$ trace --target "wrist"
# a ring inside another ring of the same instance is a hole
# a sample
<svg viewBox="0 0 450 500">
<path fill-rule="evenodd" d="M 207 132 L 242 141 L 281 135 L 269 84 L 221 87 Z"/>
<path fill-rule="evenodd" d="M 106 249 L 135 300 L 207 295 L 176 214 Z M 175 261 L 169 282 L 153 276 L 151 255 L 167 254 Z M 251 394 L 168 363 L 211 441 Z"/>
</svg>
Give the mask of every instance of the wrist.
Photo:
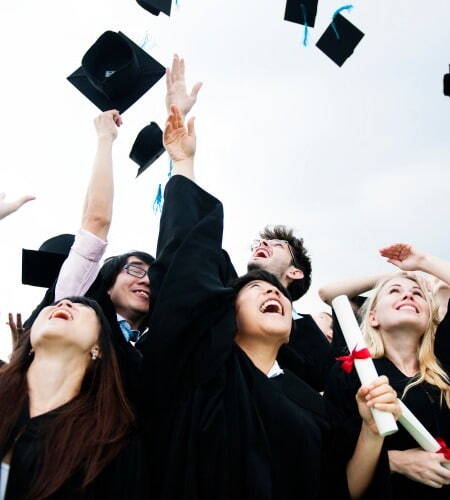
<svg viewBox="0 0 450 500">
<path fill-rule="evenodd" d="M 369 441 L 374 444 L 378 444 L 382 445 L 384 439 L 379 433 L 375 422 L 374 421 L 370 424 L 363 419 L 361 430 L 361 437 L 367 441 Z"/>
<path fill-rule="evenodd" d="M 418 262 L 417 265 L 417 270 L 430 274 L 434 275 L 434 265 L 436 258 L 431 255 L 426 254 L 422 254 L 417 257 Z"/>
<path fill-rule="evenodd" d="M 100 134 L 99 136 L 98 134 L 97 141 L 98 145 L 112 145 L 116 137 L 110 134 Z"/>
<path fill-rule="evenodd" d="M 400 451 L 396 450 L 388 450 L 388 453 L 389 465 L 391 473 L 400 473 L 399 462 L 398 464 L 399 455 Z"/>
<path fill-rule="evenodd" d="M 172 159 L 173 166 L 176 167 L 192 167 L 194 163 L 194 159 L 193 157 L 191 158 L 180 159 L 178 160 Z"/>
</svg>

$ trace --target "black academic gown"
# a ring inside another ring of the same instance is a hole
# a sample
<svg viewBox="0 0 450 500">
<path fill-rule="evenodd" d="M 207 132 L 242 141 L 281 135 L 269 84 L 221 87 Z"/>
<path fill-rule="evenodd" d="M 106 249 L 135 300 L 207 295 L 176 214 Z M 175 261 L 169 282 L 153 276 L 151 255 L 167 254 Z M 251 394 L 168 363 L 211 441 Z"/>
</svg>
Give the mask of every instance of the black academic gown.
<svg viewBox="0 0 450 500">
<path fill-rule="evenodd" d="M 151 270 L 153 303 L 149 333 L 136 344 L 144 355 L 144 376 L 154 424 L 149 427 L 148 443 L 153 455 L 151 467 L 155 497 L 164 500 L 287 500 L 331 498 L 327 488 L 331 485 L 334 498 L 346 498 L 345 461 L 333 452 L 334 428 L 327 403 L 311 388 L 286 369 L 285 375 L 270 379 L 257 368 L 233 340 L 236 331 L 233 290 L 227 286 L 230 269 L 229 256 L 221 249 L 223 216 L 221 203 L 184 177 L 174 176 L 167 185 L 158 245 L 157 259 Z"/>
<path fill-rule="evenodd" d="M 402 399 L 405 404 L 434 437 L 441 437 L 450 444 L 450 412 L 445 402 L 441 406 L 439 389 L 427 383 L 423 383 L 410 389 Z M 441 489 L 435 489 L 409 479 L 403 475 L 395 473 L 387 475 L 378 471 L 370 490 L 367 494 L 367 498 L 383 498 L 383 500 L 398 499 L 418 500 L 439 499 L 450 499 L 450 486 L 445 486 Z M 356 442 L 357 436 L 361 423 L 354 396 L 361 385 L 355 370 L 350 374 L 345 373 L 337 363 L 333 368 L 325 394 L 326 398 L 339 408 L 347 417 L 345 432 L 349 442 Z M 373 360 L 378 374 L 387 376 L 391 385 L 401 398 L 405 388 L 411 380 L 396 368 L 394 364 L 386 358 Z M 398 432 L 385 438 L 384 449 L 380 463 L 380 467 L 389 467 L 386 450 L 403 450 L 420 447 L 400 424 Z"/>
<path fill-rule="evenodd" d="M 80 489 L 82 485 L 81 473 L 76 473 L 48 498 L 52 500 L 110 499 L 119 500 L 148 500 L 149 496 L 148 485 L 148 472 L 145 457 L 145 453 L 141 438 L 135 434 L 129 440 L 122 450 L 84 490 Z M 43 440 L 48 428 L 63 407 L 67 407 L 70 403 L 65 404 L 67 405 L 30 419 L 27 407 L 6 444 L 0 451 L 0 460 L 11 449 L 12 453 L 5 500 L 27 500 L 33 478 L 39 469 L 39 462 L 43 453 Z"/>
<path fill-rule="evenodd" d="M 335 361 L 330 344 L 314 320 L 311 315 L 301 314 L 302 317 L 294 321 L 295 327 L 292 332 L 288 343 L 281 348 L 278 355 L 278 361 L 282 366 L 287 368 L 317 391 L 324 391 L 328 375 Z"/>
</svg>

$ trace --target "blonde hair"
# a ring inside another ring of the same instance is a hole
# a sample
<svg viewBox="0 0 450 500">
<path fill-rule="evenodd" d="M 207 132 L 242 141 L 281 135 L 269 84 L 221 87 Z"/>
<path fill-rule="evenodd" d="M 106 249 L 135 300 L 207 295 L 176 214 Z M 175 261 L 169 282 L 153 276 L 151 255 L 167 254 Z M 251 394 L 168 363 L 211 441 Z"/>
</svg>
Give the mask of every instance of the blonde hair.
<svg viewBox="0 0 450 500">
<path fill-rule="evenodd" d="M 405 388 L 402 397 L 404 397 L 408 390 L 424 381 L 439 388 L 441 392 L 441 405 L 443 397 L 450 409 L 450 378 L 441 366 L 434 353 L 434 345 L 436 330 L 439 323 L 439 307 L 433 296 L 428 289 L 425 279 L 416 273 L 402 272 L 399 277 L 408 279 L 415 282 L 422 292 L 427 303 L 430 312 L 426 328 L 421 338 L 417 353 L 417 357 L 419 364 L 419 374 Z M 375 288 L 372 295 L 366 302 L 361 310 L 362 320 L 361 327 L 370 352 L 373 358 L 376 359 L 384 357 L 385 351 L 383 340 L 380 333 L 377 329 L 370 325 L 369 318 L 369 314 L 376 306 L 380 292 L 387 282 L 391 281 L 393 277 L 389 277 L 380 281 Z"/>
</svg>

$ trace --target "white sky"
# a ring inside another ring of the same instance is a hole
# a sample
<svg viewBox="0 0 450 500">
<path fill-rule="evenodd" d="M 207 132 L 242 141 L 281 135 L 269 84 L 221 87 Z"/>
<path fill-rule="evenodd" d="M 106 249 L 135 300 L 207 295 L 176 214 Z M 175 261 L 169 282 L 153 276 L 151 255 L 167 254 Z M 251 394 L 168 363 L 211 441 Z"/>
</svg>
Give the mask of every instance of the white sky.
<svg viewBox="0 0 450 500">
<path fill-rule="evenodd" d="M 449 99 L 442 95 L 442 78 L 450 62 L 450 1 L 406 0 L 357 1 L 346 17 L 366 34 L 352 57 L 340 69 L 314 45 L 329 23 L 333 12 L 346 2 L 334 0 L 319 0 L 318 17 L 307 48 L 302 47 L 302 27 L 283 21 L 286 0 L 180 0 L 180 8 L 173 7 L 172 17 L 150 15 L 133 0 L 87 0 L 75 2 L 23 0 L 0 4 L 1 88 L 2 97 L 0 189 L 10 198 L 33 193 L 38 199 L 0 223 L 0 253 L 3 265 L 0 287 L 0 357 L 5 357 L 10 348 L 9 332 L 5 324 L 7 312 L 21 311 L 25 318 L 42 297 L 45 290 L 21 285 L 21 248 L 37 249 L 44 240 L 61 233 L 75 232 L 80 224 L 81 208 L 95 149 L 95 133 L 92 122 L 99 111 L 64 78 L 80 66 L 82 54 L 105 30 L 120 30 L 140 45 L 148 32 L 151 41 L 145 48 L 165 66 L 176 51 L 186 58 L 189 86 L 199 79 L 204 82 L 195 111 L 198 141 L 196 167 L 198 183 L 224 201 L 225 211 L 225 246 L 239 271 L 245 271 L 249 243 L 266 223 L 283 223 L 295 227 L 310 250 L 313 262 L 313 287 L 296 307 L 303 312 L 324 310 L 316 291 L 321 284 L 344 277 L 390 269 L 377 254 L 378 247 L 403 240 L 444 258 L 450 258 L 448 221 L 450 192 Z M 163 79 L 127 112 L 114 151 L 116 188 L 115 211 L 107 256 L 135 248 L 155 252 L 159 218 L 151 212 L 157 184 L 166 179 L 168 159 L 166 154 L 136 181 L 136 166 L 127 156 L 137 132 L 150 121 L 165 122 Z"/>
</svg>

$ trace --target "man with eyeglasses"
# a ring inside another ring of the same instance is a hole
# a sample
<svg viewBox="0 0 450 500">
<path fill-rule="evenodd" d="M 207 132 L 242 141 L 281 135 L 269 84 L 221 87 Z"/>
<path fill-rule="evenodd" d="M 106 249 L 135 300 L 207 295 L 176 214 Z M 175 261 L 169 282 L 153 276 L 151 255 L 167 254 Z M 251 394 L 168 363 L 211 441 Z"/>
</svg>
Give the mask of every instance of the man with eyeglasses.
<svg viewBox="0 0 450 500">
<path fill-rule="evenodd" d="M 275 275 L 288 290 L 294 301 L 302 297 L 309 289 L 311 282 L 311 262 L 302 239 L 295 237 L 293 230 L 281 225 L 271 227 L 267 226 L 260 234 L 260 238 L 253 241 L 251 245 L 251 256 L 247 266 L 249 271 L 255 269 L 262 269 Z M 324 390 L 328 373 L 334 361 L 332 354 L 331 347 L 324 334 L 311 315 L 296 313 L 293 309 L 293 319 L 295 323 L 295 329 L 292 333 L 289 342 L 280 349 L 278 359 L 282 366 L 289 369 L 318 391 Z"/>
</svg>

